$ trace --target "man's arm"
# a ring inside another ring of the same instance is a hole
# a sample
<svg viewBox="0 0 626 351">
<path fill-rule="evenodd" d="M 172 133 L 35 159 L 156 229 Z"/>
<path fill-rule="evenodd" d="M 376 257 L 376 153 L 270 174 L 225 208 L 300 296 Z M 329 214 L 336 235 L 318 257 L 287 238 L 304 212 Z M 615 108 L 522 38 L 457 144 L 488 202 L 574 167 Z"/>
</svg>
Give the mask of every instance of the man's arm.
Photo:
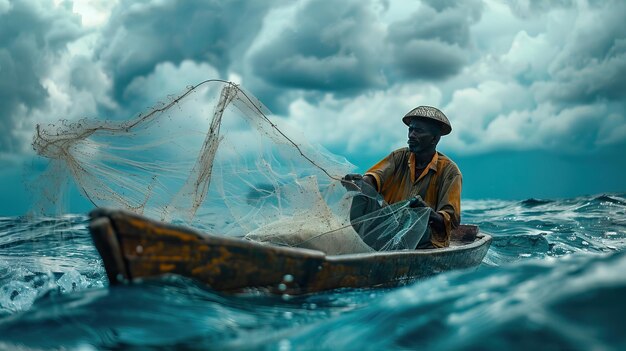
<svg viewBox="0 0 626 351">
<path fill-rule="evenodd" d="M 462 184 L 462 175 L 455 166 L 455 170 L 446 175 L 438 195 L 437 213 L 441 215 L 443 219 L 443 230 L 434 230 L 432 238 L 433 245 L 443 247 L 448 246 L 449 244 L 452 229 L 456 228 L 460 224 L 461 214 L 461 205 L 460 201 Z"/>
<path fill-rule="evenodd" d="M 429 218 L 429 224 L 432 229 L 438 232 L 444 232 L 446 229 L 445 221 L 445 217 L 441 213 L 434 211 L 430 211 Z M 422 198 L 418 196 L 410 200 L 409 206 L 413 208 L 420 207 L 430 207 Z"/>
<path fill-rule="evenodd" d="M 429 225 L 437 232 L 444 232 L 446 229 L 444 216 L 438 212 L 432 211 L 431 210 L 429 217 Z"/>
<path fill-rule="evenodd" d="M 429 214 L 429 224 L 432 230 L 431 243 L 437 247 L 448 247 L 452 229 L 458 227 L 460 220 L 460 198 L 462 183 L 462 175 L 457 171 L 449 174 L 445 178 L 438 195 L 438 200 L 437 207 Z M 428 207 L 429 205 L 418 196 L 410 200 L 409 207 Z"/>
<path fill-rule="evenodd" d="M 383 159 L 367 170 L 364 176 L 364 180 L 368 182 L 369 185 L 384 197 L 388 187 L 385 182 L 395 174 L 398 162 L 402 159 L 402 148 L 391 153 Z"/>
<path fill-rule="evenodd" d="M 372 187 L 378 192 L 378 188 L 376 182 L 376 181 L 372 175 L 371 174 L 367 174 L 363 176 L 363 181 Z"/>
</svg>

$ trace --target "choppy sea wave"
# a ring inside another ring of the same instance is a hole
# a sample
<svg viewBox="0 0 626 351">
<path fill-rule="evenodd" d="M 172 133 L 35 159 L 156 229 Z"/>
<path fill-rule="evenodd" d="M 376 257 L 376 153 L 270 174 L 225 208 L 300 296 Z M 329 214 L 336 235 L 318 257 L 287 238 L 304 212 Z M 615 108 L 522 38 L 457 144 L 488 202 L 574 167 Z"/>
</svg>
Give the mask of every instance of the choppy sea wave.
<svg viewBox="0 0 626 351">
<path fill-rule="evenodd" d="M 476 270 L 450 272 L 400 288 L 383 290 L 341 290 L 305 296 L 269 296 L 259 293 L 234 296 L 219 294 L 191 280 L 173 276 L 141 284 L 109 288 L 104 269 L 87 231 L 87 217 L 78 215 L 44 219 L 0 218 L 0 349 L 203 349 L 336 350 L 431 349 L 435 350 L 534 349 L 626 350 L 626 328 L 621 320 L 626 310 L 626 193 L 553 200 L 530 199 L 523 201 L 464 201 L 463 222 L 476 224 L 495 239 L 482 265 Z"/>
</svg>

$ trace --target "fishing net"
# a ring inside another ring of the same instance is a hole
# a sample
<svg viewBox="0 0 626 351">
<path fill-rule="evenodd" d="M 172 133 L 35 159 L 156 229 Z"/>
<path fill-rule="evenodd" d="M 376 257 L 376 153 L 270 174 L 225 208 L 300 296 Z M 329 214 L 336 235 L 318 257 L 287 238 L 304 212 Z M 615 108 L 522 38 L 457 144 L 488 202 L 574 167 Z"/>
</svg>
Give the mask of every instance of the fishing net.
<svg viewBox="0 0 626 351">
<path fill-rule="evenodd" d="M 412 209 L 404 202 L 387 205 L 376 191 L 361 180 L 354 181 L 346 188 L 340 179 L 356 168 L 344 158 L 334 155 L 319 145 L 308 142 L 303 134 L 280 118 L 270 116 L 266 108 L 252 95 L 233 83 L 216 80 L 209 80 L 188 88 L 181 94 L 157 105 L 146 112 L 128 120 L 83 120 L 75 122 L 62 121 L 56 125 L 38 126 L 32 145 L 39 155 L 48 159 L 49 166 L 37 182 L 39 197 L 36 210 L 45 213 L 63 207 L 64 180 L 71 179 L 83 195 L 96 206 L 122 208 L 160 220 L 191 225 L 213 234 L 241 237 L 270 244 L 310 248 L 333 254 L 357 253 L 378 250 L 414 249 L 425 235 L 429 209 Z"/>
</svg>

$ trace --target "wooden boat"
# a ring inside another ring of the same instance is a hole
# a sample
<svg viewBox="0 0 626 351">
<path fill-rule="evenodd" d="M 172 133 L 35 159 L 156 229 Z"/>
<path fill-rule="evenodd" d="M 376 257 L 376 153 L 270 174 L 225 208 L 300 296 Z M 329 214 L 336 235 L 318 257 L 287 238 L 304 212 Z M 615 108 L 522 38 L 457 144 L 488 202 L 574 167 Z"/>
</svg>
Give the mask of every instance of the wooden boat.
<svg viewBox="0 0 626 351">
<path fill-rule="evenodd" d="M 328 256 L 322 252 L 308 249 L 274 246 L 241 239 L 200 233 L 192 229 L 154 221 L 132 213 L 118 210 L 97 209 L 90 213 L 91 220 L 89 228 L 94 242 L 103 260 L 111 285 L 142 280 L 169 274 L 176 274 L 202 281 L 214 290 L 229 292 L 240 292 L 252 288 L 265 289 L 271 293 L 301 294 L 341 288 L 390 287 L 404 284 L 445 271 L 479 266 L 491 243 L 491 236 L 478 233 L 478 226 L 463 225 L 453 232 L 450 247 L 438 249 L 394 251 Z"/>
</svg>

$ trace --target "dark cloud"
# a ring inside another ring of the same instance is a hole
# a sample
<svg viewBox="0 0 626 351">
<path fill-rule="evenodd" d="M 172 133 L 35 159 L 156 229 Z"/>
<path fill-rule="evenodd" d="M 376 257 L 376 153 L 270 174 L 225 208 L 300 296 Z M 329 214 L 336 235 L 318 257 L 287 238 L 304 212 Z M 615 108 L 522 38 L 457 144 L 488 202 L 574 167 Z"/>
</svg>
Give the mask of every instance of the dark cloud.
<svg viewBox="0 0 626 351">
<path fill-rule="evenodd" d="M 15 133 L 16 126 L 22 122 L 17 120 L 27 115 L 31 109 L 43 107 L 49 94 L 41 82 L 46 76 L 49 70 L 50 61 L 57 55 L 65 51 L 67 44 L 84 34 L 81 29 L 80 18 L 72 13 L 70 8 L 63 6 L 54 6 L 52 1 L 42 0 L 14 0 L 0 15 L 0 122 L 4 131 L 0 136 L 0 152 L 20 152 L 24 143 Z"/>
<path fill-rule="evenodd" d="M 585 19 L 580 21 L 581 25 L 566 38 L 566 43 L 558 58 L 554 60 L 549 68 L 550 80 L 536 84 L 544 96 L 557 102 L 572 104 L 588 103 L 596 101 L 619 101 L 623 102 L 626 97 L 626 81 L 622 78 L 626 76 L 626 32 L 624 28 L 624 18 L 626 18 L 626 2 L 618 2 L 602 7 L 581 15 Z"/>
<path fill-rule="evenodd" d="M 288 27 L 283 29 L 281 33 L 264 44 L 252 55 L 250 64 L 255 74 L 269 84 L 277 87 L 336 92 L 356 91 L 384 85 L 385 81 L 381 71 L 382 56 L 381 58 L 382 35 L 375 17 L 365 1 L 347 1 L 315 0 L 307 3 L 300 7 Z"/>
<path fill-rule="evenodd" d="M 554 106 L 554 113 L 582 104 L 597 106 L 607 102 L 613 107 L 607 112 L 622 116 L 626 92 L 626 33 L 622 30 L 626 3 L 593 1 L 579 7 L 569 1 L 554 2 L 548 5 L 538 1 L 520 1 L 509 6 L 539 16 L 549 13 L 547 26 L 539 25 L 539 20 L 521 20 L 503 12 L 471 30 L 481 18 L 485 9 L 495 12 L 478 1 L 425 0 L 408 19 L 386 2 L 316 0 L 293 2 L 285 0 L 263 1 L 149 0 L 141 1 L 121 0 L 111 13 L 109 22 L 94 33 L 99 39 L 94 52 L 88 47 L 79 55 L 56 62 L 52 59 L 65 51 L 67 44 L 83 35 L 78 17 L 65 7 L 56 7 L 51 0 L 13 1 L 8 7 L 0 0 L 0 110 L 4 131 L 0 137 L 0 152 L 23 148 L 26 128 L 15 116 L 27 116 L 32 120 L 51 111 L 67 118 L 96 111 L 103 116 L 127 116 L 153 105 L 157 99 L 206 78 L 240 76 L 243 85 L 275 112 L 290 115 L 289 105 L 300 99 L 319 108 L 328 96 L 341 102 L 369 93 L 382 93 L 407 84 L 430 85 L 422 80 L 439 81 L 436 86 L 444 100 L 465 94 L 478 94 L 462 101 L 463 108 L 487 93 L 481 89 L 471 89 L 473 82 L 516 81 L 533 97 L 519 102 L 534 108 L 540 105 Z M 478 40 L 488 42 L 500 35 L 510 48 L 512 59 L 496 51 L 473 46 Z M 502 104 L 492 115 L 508 116 L 514 111 L 525 110 L 524 106 Z M 50 97 L 42 82 L 50 83 L 50 67 L 53 63 L 55 96 Z M 460 76 L 461 69 L 473 64 L 474 71 Z M 557 26 L 567 21 L 571 24 L 570 31 Z M 483 107 L 501 98 L 484 99 Z M 55 104 L 56 108 L 44 108 L 46 103 Z M 404 19 L 389 24 L 398 15 Z M 327 109 L 338 110 L 339 103 Z M 558 16 L 550 12 L 554 6 Z"/>
<path fill-rule="evenodd" d="M 542 0 L 519 0 L 515 1 L 508 1 L 507 3 L 515 15 L 522 18 L 528 18 L 533 16 L 542 15 L 553 9 L 566 8 L 572 7 L 576 5 L 575 0 L 552 0 L 548 1 Z"/>
<path fill-rule="evenodd" d="M 626 77 L 626 52 L 622 52 L 620 55 L 591 65 L 586 68 L 576 72 L 577 74 L 552 81 L 542 82 L 535 85 L 537 87 L 545 91 L 545 95 L 555 101 L 570 104 L 590 103 L 595 101 L 614 100 L 623 102 L 626 97 L 626 82 L 623 77 Z M 572 67 L 563 67 L 559 73 L 565 70 L 571 71 Z"/>
<path fill-rule="evenodd" d="M 441 12 L 446 9 L 451 8 L 457 7 L 459 5 L 459 1 L 457 0 L 422 0 L 422 3 L 426 4 L 432 8 L 439 12 Z M 475 3 L 470 5 L 471 6 L 467 8 L 469 9 L 473 9 L 475 10 L 478 3 L 478 1 L 472 1 Z"/>
<path fill-rule="evenodd" d="M 395 49 L 396 54 L 395 62 L 398 67 L 406 77 L 426 79 L 441 79 L 457 73 L 467 62 L 467 52 L 457 45 L 447 45 L 439 41 L 415 40 L 411 40 L 400 48 Z"/>
<path fill-rule="evenodd" d="M 458 3 L 450 1 L 427 1 L 432 6 L 423 6 L 408 19 L 392 24 L 389 28 L 388 41 L 391 47 L 391 54 L 395 68 L 401 79 L 441 79 L 457 74 L 468 61 L 470 44 L 470 26 L 480 19 L 483 7 L 481 3 L 476 1 Z"/>
<path fill-rule="evenodd" d="M 103 31 L 97 55 L 113 79 L 115 98 L 123 103 L 125 90 L 135 77 L 145 76 L 152 72 L 159 63 L 166 62 L 177 64 L 185 60 L 209 63 L 225 74 L 233 60 L 242 54 L 259 32 L 264 17 L 268 10 L 281 1 L 249 1 L 243 0 L 221 1 L 187 0 L 158 0 L 138 2 L 134 0 L 122 0 L 112 12 L 110 21 Z M 198 77 L 199 80 L 216 77 Z"/>
</svg>

